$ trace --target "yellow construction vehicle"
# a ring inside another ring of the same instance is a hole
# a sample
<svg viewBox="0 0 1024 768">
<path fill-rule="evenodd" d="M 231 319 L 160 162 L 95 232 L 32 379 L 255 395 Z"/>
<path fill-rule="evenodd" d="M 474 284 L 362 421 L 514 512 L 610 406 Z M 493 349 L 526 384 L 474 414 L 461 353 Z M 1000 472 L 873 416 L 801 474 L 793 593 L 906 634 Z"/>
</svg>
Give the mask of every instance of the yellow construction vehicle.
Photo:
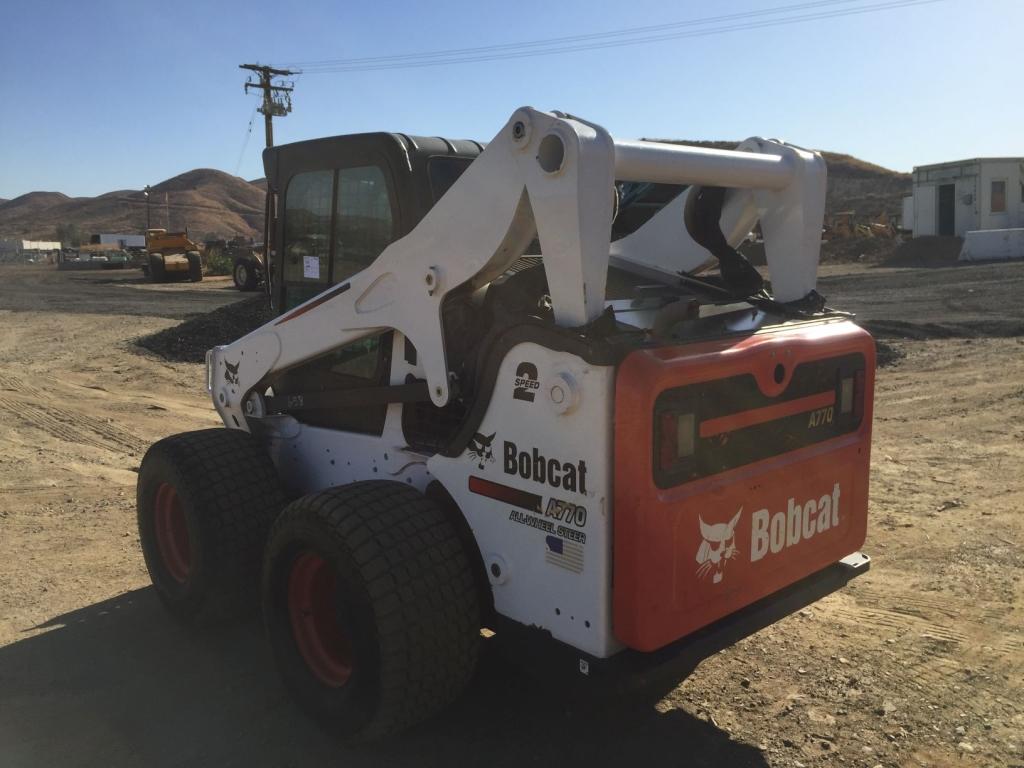
<svg viewBox="0 0 1024 768">
<path fill-rule="evenodd" d="M 147 256 L 143 269 L 153 282 L 164 282 L 176 276 L 198 282 L 203 279 L 203 271 L 199 245 L 189 239 L 187 232 L 169 232 L 164 229 L 146 229 L 146 248 Z"/>
<path fill-rule="evenodd" d="M 877 218 L 870 220 L 865 224 L 858 223 L 855 211 L 841 211 L 826 216 L 823 229 L 823 240 L 828 241 L 842 240 L 858 238 L 871 238 L 894 239 L 897 235 L 897 231 L 886 212 L 882 212 Z"/>
<path fill-rule="evenodd" d="M 870 232 L 870 236 L 886 239 L 895 239 L 898 235 L 898 230 L 886 212 L 882 212 L 877 218 L 869 222 L 867 226 Z"/>
<path fill-rule="evenodd" d="M 831 241 L 832 240 L 849 239 L 858 236 L 857 228 L 854 219 L 855 215 L 855 211 L 844 211 L 831 214 L 826 217 L 823 235 L 825 240 Z"/>
</svg>

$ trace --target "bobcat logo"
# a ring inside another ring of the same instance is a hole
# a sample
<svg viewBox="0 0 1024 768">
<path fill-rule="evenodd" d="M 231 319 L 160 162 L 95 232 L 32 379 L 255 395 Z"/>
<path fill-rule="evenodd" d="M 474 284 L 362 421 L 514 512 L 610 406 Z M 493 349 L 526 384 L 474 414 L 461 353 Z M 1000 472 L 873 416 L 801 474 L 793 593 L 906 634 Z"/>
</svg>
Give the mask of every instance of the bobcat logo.
<svg viewBox="0 0 1024 768">
<path fill-rule="evenodd" d="M 698 565 L 696 572 L 697 576 L 703 579 L 711 572 L 712 582 L 716 584 L 722 581 L 726 561 L 733 559 L 738 553 L 735 538 L 735 529 L 742 513 L 742 507 L 728 523 L 706 524 L 699 516 L 700 531 L 703 539 L 697 553 L 696 558 Z"/>
<path fill-rule="evenodd" d="M 238 377 L 238 371 L 240 364 L 240 362 L 233 365 L 225 360 L 224 364 L 225 368 L 224 377 L 225 381 L 230 384 L 237 384 L 239 380 Z"/>
<path fill-rule="evenodd" d="M 468 451 L 471 457 L 477 460 L 479 469 L 484 470 L 486 461 L 492 463 L 495 461 L 492 450 L 492 443 L 496 433 L 486 436 L 481 433 L 476 433 L 471 440 L 468 447 Z"/>
</svg>

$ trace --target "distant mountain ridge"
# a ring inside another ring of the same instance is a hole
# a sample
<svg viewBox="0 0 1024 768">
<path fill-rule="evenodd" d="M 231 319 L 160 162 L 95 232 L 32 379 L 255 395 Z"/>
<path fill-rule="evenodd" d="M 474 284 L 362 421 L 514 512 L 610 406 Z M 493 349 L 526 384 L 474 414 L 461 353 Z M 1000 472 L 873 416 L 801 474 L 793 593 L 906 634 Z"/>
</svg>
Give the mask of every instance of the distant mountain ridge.
<svg viewBox="0 0 1024 768">
<path fill-rule="evenodd" d="M 262 236 L 264 188 L 216 169 L 194 169 L 150 187 L 149 220 L 152 227 L 163 227 L 173 230 L 186 229 L 197 238 L 244 236 L 258 239 Z M 143 232 L 147 223 L 147 200 L 143 190 L 118 190 L 91 197 L 70 197 L 58 192 L 31 192 L 9 200 L 0 201 L 0 237 L 46 239 L 54 237 L 58 227 L 75 227 L 83 238 L 96 233 L 124 233 Z"/>
<path fill-rule="evenodd" d="M 149 204 L 151 226 L 176 230 L 187 229 L 196 238 L 262 237 L 265 179 L 246 180 L 215 169 L 202 168 L 189 171 L 152 186 Z M 141 233 L 146 227 L 146 197 L 142 190 L 118 190 L 91 197 L 71 197 L 59 192 L 31 192 L 9 200 L 0 200 L 0 238 L 50 239 L 56 236 L 57 229 L 73 226 L 83 238 L 96 233 Z M 854 210 L 862 217 L 873 217 L 884 211 L 891 216 L 900 216 L 902 197 L 911 193 L 911 174 L 896 172 L 846 154 L 823 151 L 828 167 L 827 212 Z M 726 149 L 734 148 L 738 142 L 673 140 L 659 139 L 671 143 Z"/>
</svg>

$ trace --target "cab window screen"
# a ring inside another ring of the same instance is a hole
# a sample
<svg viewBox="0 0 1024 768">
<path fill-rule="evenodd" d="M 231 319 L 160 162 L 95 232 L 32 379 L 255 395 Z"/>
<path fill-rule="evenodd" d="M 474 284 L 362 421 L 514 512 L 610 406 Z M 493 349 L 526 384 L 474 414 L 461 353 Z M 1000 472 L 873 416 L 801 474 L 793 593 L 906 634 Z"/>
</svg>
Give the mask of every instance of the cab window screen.
<svg viewBox="0 0 1024 768">
<path fill-rule="evenodd" d="M 618 195 L 618 211 L 612 226 L 612 241 L 617 240 L 634 232 L 646 223 L 679 195 L 686 190 L 687 186 L 641 182 L 620 182 L 616 183 Z"/>
<path fill-rule="evenodd" d="M 430 157 L 427 163 L 428 176 L 432 194 L 435 203 L 441 198 L 469 166 L 472 161 L 472 158 L 465 158 L 441 156 Z"/>
<path fill-rule="evenodd" d="M 340 169 L 338 177 L 339 186 L 336 213 L 333 283 L 337 283 L 348 278 L 370 265 L 391 241 L 393 236 L 393 218 L 386 179 L 379 166 L 366 166 Z"/>
<path fill-rule="evenodd" d="M 283 278 L 287 286 L 286 306 L 294 306 L 321 292 L 328 282 L 331 210 L 334 171 L 326 170 L 298 174 L 289 181 L 285 197 Z"/>
<path fill-rule="evenodd" d="M 387 385 L 389 379 L 392 336 L 390 332 L 382 335 L 363 339 L 281 373 L 272 381 L 275 395 L 299 395 L 312 392 L 326 392 Z M 295 414 L 297 421 L 313 426 L 367 434 L 381 434 L 385 423 L 387 404 L 360 406 L 337 406 L 329 408 L 304 410 Z"/>
</svg>

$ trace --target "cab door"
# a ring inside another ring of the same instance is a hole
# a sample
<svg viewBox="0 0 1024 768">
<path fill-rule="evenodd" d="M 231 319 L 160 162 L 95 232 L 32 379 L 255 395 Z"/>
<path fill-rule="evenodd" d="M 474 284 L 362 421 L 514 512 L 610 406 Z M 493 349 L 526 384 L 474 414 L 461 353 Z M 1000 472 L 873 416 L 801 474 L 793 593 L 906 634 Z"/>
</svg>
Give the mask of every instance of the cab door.
<svg viewBox="0 0 1024 768">
<path fill-rule="evenodd" d="M 279 209 L 280 247 L 277 252 L 280 269 L 278 312 L 285 312 L 314 297 L 332 285 L 342 282 L 371 264 L 396 236 L 396 200 L 387 164 L 382 157 L 365 155 L 349 158 L 334 168 L 302 170 L 288 177 Z"/>
</svg>

